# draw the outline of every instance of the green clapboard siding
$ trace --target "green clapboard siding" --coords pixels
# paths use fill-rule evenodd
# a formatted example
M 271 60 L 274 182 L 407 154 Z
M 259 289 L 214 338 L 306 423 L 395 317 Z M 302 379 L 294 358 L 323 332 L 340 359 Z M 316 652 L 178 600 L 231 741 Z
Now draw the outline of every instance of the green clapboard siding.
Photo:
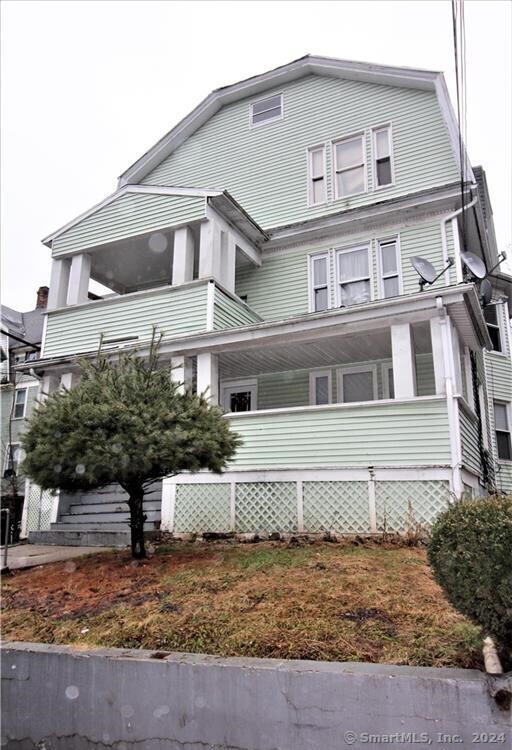
M 149 293 L 119 296 L 115 299 L 89 303 L 76 309 L 72 307 L 49 313 L 43 356 L 54 357 L 69 354 L 93 351 L 98 347 L 101 335 L 107 338 L 138 336 L 138 343 L 150 340 L 154 324 L 168 338 L 206 330 L 206 283 L 183 287 L 165 287 Z
M 215 330 L 242 326 L 261 321 L 261 318 L 251 310 L 241 300 L 238 302 L 219 289 L 215 288 L 214 327 Z
M 462 450 L 462 459 L 464 468 L 479 474 L 481 469 L 480 460 L 480 454 L 478 444 L 478 428 L 477 421 L 473 419 L 467 414 L 461 405 L 459 408 L 459 417 L 461 438 Z
M 169 227 L 204 218 L 206 202 L 204 197 L 178 196 L 167 195 L 127 193 L 89 216 L 52 241 L 52 257 L 58 257 L 65 254 Z
M 436 220 L 419 224 L 383 234 L 370 233 L 354 235 L 350 238 L 340 237 L 339 242 L 298 248 L 285 252 L 274 253 L 270 251 L 264 253 L 262 266 L 258 268 L 248 266 L 237 271 L 236 282 L 236 294 L 247 295 L 247 303 L 265 319 L 281 319 L 307 313 L 309 308 L 308 293 L 308 255 L 332 250 L 330 297 L 333 308 L 337 305 L 336 273 L 334 255 L 335 248 L 371 244 L 370 256 L 374 279 L 373 297 L 378 298 L 377 269 L 377 241 L 381 238 L 397 236 L 399 240 L 404 294 L 419 292 L 419 279 L 410 262 L 411 257 L 419 255 L 427 259 L 439 270 L 444 266 L 441 231 L 441 217 Z M 453 241 L 450 227 L 447 236 L 449 249 Z M 444 276 L 435 284 L 440 287 L 445 285 Z M 456 277 L 451 276 L 452 283 Z
M 490 426 L 492 443 L 495 457 L 495 470 L 497 487 L 507 492 L 512 492 L 512 463 L 498 460 L 497 448 L 494 429 L 494 418 L 493 401 L 512 402 L 512 362 L 509 355 L 485 351 L 485 367 L 488 395 L 490 406 Z
M 234 431 L 242 437 L 243 443 L 229 467 L 254 469 L 290 467 L 359 467 L 364 466 L 449 464 L 450 451 L 446 402 L 443 398 L 412 403 L 377 404 L 363 407 L 334 407 L 275 414 L 270 413 L 242 416 L 227 416 Z
M 262 227 L 268 228 L 331 213 L 381 200 L 457 180 L 456 164 L 435 93 L 431 92 L 312 75 L 308 75 L 264 95 L 284 92 L 284 116 L 282 120 L 254 128 L 249 128 L 249 109 L 252 98 L 226 105 L 149 174 L 143 182 L 157 185 L 218 186 L 227 189 Z M 362 132 L 366 134 L 369 191 L 365 194 L 333 201 L 331 152 L 327 146 L 327 175 L 329 187 L 329 201 L 325 206 L 307 207 L 307 147 Z M 392 122 L 396 181 L 394 186 L 373 191 L 370 128 Z

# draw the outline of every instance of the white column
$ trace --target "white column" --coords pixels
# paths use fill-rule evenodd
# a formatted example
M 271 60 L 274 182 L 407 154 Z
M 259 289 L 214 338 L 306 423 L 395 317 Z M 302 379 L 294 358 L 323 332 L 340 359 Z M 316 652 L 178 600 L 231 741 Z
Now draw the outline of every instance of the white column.
M 393 375 L 395 395 L 395 399 L 406 398 L 410 398 L 416 396 L 416 379 L 414 355 L 411 326 L 408 323 L 391 325 L 392 358 L 393 364 Z
M 461 474 L 462 456 L 462 450 L 458 400 L 456 396 L 455 373 L 455 367 L 451 328 L 451 322 L 448 316 L 442 313 L 439 319 L 443 348 L 445 371 L 445 383 L 448 417 L 452 472 L 451 481 L 451 489 L 457 498 L 461 498 L 464 488 Z
M 67 373 L 63 373 L 60 378 L 60 388 L 65 388 L 70 390 L 77 381 L 76 373 L 69 372 Z
M 222 232 L 221 235 L 221 283 L 229 292 L 235 293 L 236 248 L 236 243 L 231 234 L 227 232 Z
M 164 479 L 162 483 L 161 521 L 161 529 L 164 531 L 172 532 L 174 528 L 174 519 L 176 490 L 176 484 L 168 479 Z
M 71 263 L 70 259 L 52 259 L 50 283 L 47 309 L 53 309 L 65 306 L 67 302 L 67 298 Z
M 174 237 L 173 262 L 172 277 L 172 285 L 184 283 L 193 279 L 194 251 L 194 238 L 191 228 L 187 226 L 174 231 Z
M 88 300 L 88 290 L 90 277 L 91 263 L 91 259 L 89 255 L 85 253 L 81 253 L 72 257 L 67 300 L 67 305 L 79 304 Z
M 217 405 L 219 401 L 218 378 L 218 355 L 210 353 L 202 353 L 197 356 L 197 392 L 200 394 L 207 391 L 205 395 L 211 404 Z
M 199 263 L 199 278 L 212 278 L 220 280 L 220 252 L 221 234 L 220 229 L 216 223 L 211 219 L 201 224 L 200 232 Z
M 39 397 L 42 401 L 46 398 L 52 393 L 59 388 L 60 382 L 59 376 L 55 374 L 52 374 L 43 376 L 40 388 Z
M 460 341 L 458 333 L 449 319 L 447 323 L 449 331 L 453 361 L 454 386 L 457 393 L 462 394 L 462 375 L 461 362 Z
M 192 378 L 192 371 L 190 358 L 183 356 L 172 357 L 171 364 L 171 380 L 180 384 L 179 392 L 184 392 L 186 385 L 191 384 Z
M 441 332 L 440 322 L 438 317 L 430 319 L 430 326 L 432 350 L 435 379 L 435 391 L 437 395 L 443 395 L 446 393 L 445 380 L 446 377 L 445 372 L 444 357 L 443 344 Z

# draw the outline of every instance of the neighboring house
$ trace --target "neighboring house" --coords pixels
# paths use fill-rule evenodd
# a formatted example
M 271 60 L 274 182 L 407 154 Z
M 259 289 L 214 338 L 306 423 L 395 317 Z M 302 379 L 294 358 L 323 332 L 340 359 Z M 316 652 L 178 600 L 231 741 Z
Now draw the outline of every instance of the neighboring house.
M 30 372 L 34 362 L 39 357 L 48 295 L 48 286 L 38 288 L 36 306 L 32 311 L 22 313 L 5 306 L 1 306 L 1 331 L 0 335 L 1 357 L 1 383 L 0 388 L 1 410 L 1 452 L 2 468 L 1 479 L 1 507 L 9 507 L 11 518 L 12 536 L 15 541 L 28 522 L 28 501 L 27 492 L 31 489 L 20 470 L 21 447 L 20 437 L 25 428 L 39 394 L 40 380 Z M 41 528 L 40 508 L 38 502 L 41 492 L 32 493 L 37 505 L 32 509 L 34 518 L 30 528 Z M 16 366 L 22 363 L 26 365 L 24 371 L 17 371 Z M 48 514 L 47 523 L 43 517 L 43 527 L 49 528 L 50 518 Z M 25 518 L 22 525 L 23 510 Z
M 49 390 L 81 377 L 77 357 L 94 357 L 99 344 L 114 350 L 135 345 L 144 353 L 155 323 L 163 334 L 162 355 L 175 366 L 175 375 L 220 404 L 243 443 L 225 475 L 185 475 L 164 480 L 162 497 L 152 498 L 147 528 L 159 523 L 176 533 L 196 531 L 322 531 L 363 532 L 404 528 L 410 518 L 428 524 L 451 498 L 512 488 L 511 426 L 512 373 L 509 313 L 512 279 L 496 268 L 491 274 L 493 301 L 482 311 L 479 279 L 473 276 L 461 254 L 468 250 L 480 259 L 480 276 L 499 264 L 489 197 L 482 168 L 472 170 L 459 144 L 458 129 L 441 73 L 307 56 L 282 67 L 213 92 L 119 178 L 117 191 L 43 240 L 53 253 L 51 287 L 42 356 L 36 367 Z M 126 527 L 127 509 L 122 496 L 108 492 L 62 499 L 57 531 L 77 540 L 90 523 L 107 534 Z M 440 279 L 422 288 L 410 260 L 418 255 L 433 265 Z M 90 278 L 110 288 L 113 294 L 101 300 L 88 301 Z M 461 189 L 461 150 L 465 170 L 464 193 Z

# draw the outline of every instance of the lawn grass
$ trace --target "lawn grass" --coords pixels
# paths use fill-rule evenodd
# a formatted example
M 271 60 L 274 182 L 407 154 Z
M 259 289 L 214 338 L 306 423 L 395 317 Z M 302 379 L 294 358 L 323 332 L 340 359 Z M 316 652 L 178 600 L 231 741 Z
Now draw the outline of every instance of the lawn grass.
M 161 548 L 147 561 L 135 564 L 126 552 L 105 553 L 16 573 L 6 579 L 3 588 L 3 638 L 13 640 L 207 653 L 225 655 L 374 662 L 430 666 L 481 667 L 481 636 L 478 629 L 453 610 L 432 578 L 424 549 L 377 546 L 347 546 L 325 543 L 296 546 L 267 542 L 254 545 L 180 543 Z

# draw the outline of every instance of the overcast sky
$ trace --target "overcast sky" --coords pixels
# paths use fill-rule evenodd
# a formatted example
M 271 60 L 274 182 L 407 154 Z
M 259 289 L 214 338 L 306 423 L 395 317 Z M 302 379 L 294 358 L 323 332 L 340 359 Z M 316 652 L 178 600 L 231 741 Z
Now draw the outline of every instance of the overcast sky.
M 116 177 L 212 90 L 283 64 L 308 53 L 355 60 L 444 71 L 455 107 L 454 72 L 450 2 L 446 0 L 415 1 L 245 2 L 58 1 L 3 0 L 2 5 L 2 302 L 19 310 L 33 309 L 37 286 L 49 283 L 50 252 L 39 240 L 115 190 Z M 482 164 L 487 171 L 500 250 L 511 245 L 511 132 L 512 6 L 508 0 L 466 0 L 468 151 L 473 164 Z

